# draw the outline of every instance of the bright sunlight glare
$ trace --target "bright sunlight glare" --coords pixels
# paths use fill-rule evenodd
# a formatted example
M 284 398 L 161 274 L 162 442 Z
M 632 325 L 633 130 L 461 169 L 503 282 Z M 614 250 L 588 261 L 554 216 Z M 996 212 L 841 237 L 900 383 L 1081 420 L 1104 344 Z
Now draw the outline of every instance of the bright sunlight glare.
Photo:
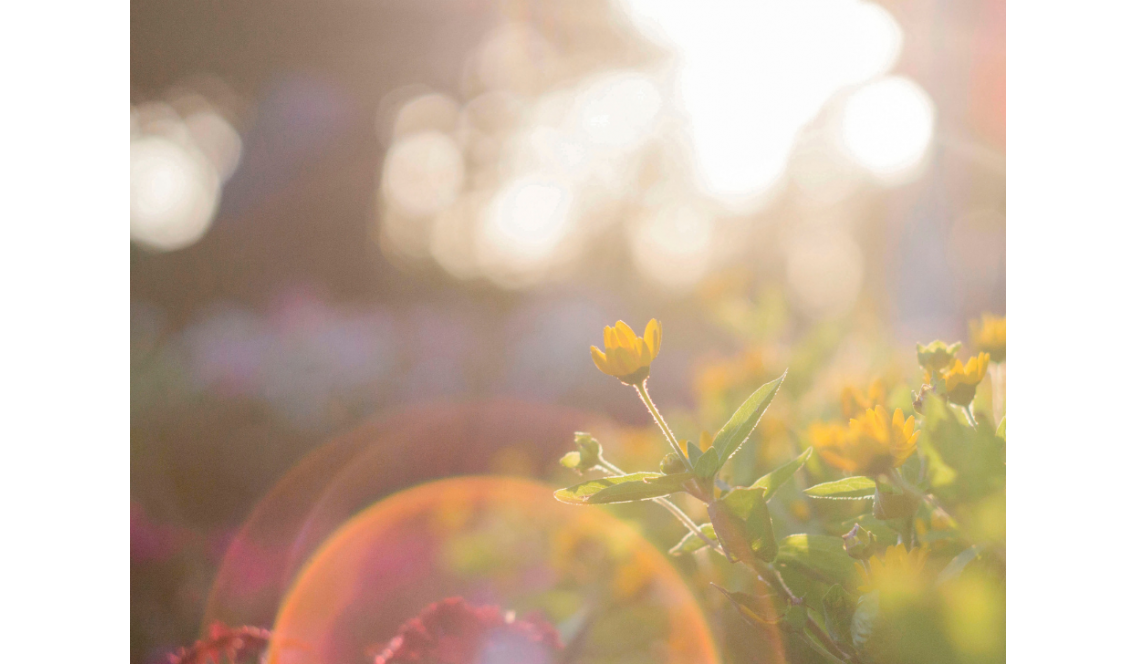
M 814 118 L 823 105 L 838 89 L 860 83 L 891 70 L 900 52 L 904 35 L 895 20 L 882 6 L 861 0 L 781 0 L 693 3 L 676 0 L 624 0 L 619 4 L 635 27 L 647 37 L 671 49 L 676 55 L 676 95 L 688 118 L 688 135 L 704 191 L 737 210 L 758 210 L 782 178 L 799 130 Z
M 922 162 L 932 139 L 935 122 L 935 109 L 929 96 L 919 85 L 907 78 L 894 76 L 882 78 L 856 91 L 845 101 L 841 121 L 842 143 L 856 161 L 875 175 L 886 181 L 900 180 L 913 173 Z

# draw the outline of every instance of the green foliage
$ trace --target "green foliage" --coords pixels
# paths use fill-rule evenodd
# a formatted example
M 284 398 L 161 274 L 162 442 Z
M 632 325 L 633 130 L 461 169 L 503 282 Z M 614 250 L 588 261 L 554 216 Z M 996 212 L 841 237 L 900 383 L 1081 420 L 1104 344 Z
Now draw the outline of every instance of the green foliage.
M 764 498 L 764 489 L 739 488 L 732 491 L 721 499 L 713 501 L 707 508 L 719 540 L 729 558 L 753 565 L 756 559 L 768 562 L 774 560 L 778 550 L 768 510 Z
M 730 602 L 743 618 L 755 626 L 770 625 L 775 624 L 780 620 L 780 616 L 774 608 L 771 597 L 767 595 L 759 595 L 743 592 L 733 592 L 712 583 L 711 585 L 725 595 Z
M 652 472 L 639 472 L 619 476 L 594 479 L 554 492 L 556 499 L 562 502 L 575 505 L 594 504 L 606 504 L 647 500 L 668 495 L 682 490 L 683 484 L 693 478 L 690 473 L 665 474 Z
M 870 478 L 861 476 L 856 476 L 839 480 L 815 485 L 805 490 L 805 494 L 813 498 L 836 499 L 858 499 L 872 497 L 876 491 L 876 482 Z
M 976 500 L 1001 490 L 1005 485 L 1005 440 L 1001 438 L 987 421 L 980 419 L 976 428 L 969 427 L 942 399 L 932 398 L 927 400 L 922 431 L 944 464 L 955 472 L 954 481 L 937 486 L 938 494 L 952 502 Z
M 833 584 L 822 600 L 824 620 L 826 628 L 831 638 L 843 643 L 852 643 L 852 621 L 856 606 L 856 599 L 843 588 L 842 584 Z
M 715 436 L 712 446 L 717 453 L 719 468 L 730 458 L 747 439 L 772 401 L 787 374 L 784 372 L 781 376 L 760 387 L 744 402 Z
M 847 555 L 842 538 L 822 535 L 796 534 L 781 539 L 776 563 L 797 568 L 803 574 L 828 583 L 840 583 L 848 587 L 853 587 L 856 581 L 856 561 Z
M 707 543 L 700 537 L 692 532 L 688 532 L 680 541 L 680 542 L 670 549 L 669 554 L 677 556 L 686 553 L 691 553 L 706 547 Z M 712 541 L 717 541 L 717 537 L 712 524 L 706 523 L 698 527 L 702 534 Z
M 703 479 L 708 479 L 713 477 L 718 470 L 720 466 L 718 454 L 713 446 L 700 456 L 694 467 L 694 473 L 696 477 Z
M 768 501 L 777 490 L 797 472 L 809 459 L 813 451 L 812 447 L 806 449 L 803 453 L 793 460 L 777 468 L 750 485 L 751 489 L 762 488 L 765 492 L 764 497 Z

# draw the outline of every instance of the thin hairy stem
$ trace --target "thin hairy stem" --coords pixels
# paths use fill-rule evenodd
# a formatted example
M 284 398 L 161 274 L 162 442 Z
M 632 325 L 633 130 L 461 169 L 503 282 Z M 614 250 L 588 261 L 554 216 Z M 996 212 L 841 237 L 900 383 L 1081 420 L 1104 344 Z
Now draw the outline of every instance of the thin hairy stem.
M 689 470 L 693 470 L 691 463 L 684 452 L 680 447 L 677 439 L 668 426 L 660 413 L 651 399 L 646 387 L 646 379 L 634 385 L 634 386 L 641 399 L 662 431 L 674 451 L 684 462 Z

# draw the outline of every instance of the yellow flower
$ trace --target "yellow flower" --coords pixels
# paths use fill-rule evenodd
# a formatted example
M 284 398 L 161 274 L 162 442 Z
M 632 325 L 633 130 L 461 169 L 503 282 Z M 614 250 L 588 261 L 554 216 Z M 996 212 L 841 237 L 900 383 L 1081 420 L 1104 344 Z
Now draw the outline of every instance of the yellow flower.
M 657 320 L 653 319 L 647 324 L 643 337 L 638 337 L 630 327 L 622 321 L 618 321 L 614 327 L 604 327 L 604 352 L 595 346 L 591 346 L 591 353 L 595 364 L 603 373 L 616 377 L 627 385 L 638 384 L 648 377 L 651 363 L 658 354 L 661 341 L 661 327 Z
M 989 354 L 991 361 L 998 363 L 1004 361 L 1006 356 L 1006 318 L 983 314 L 980 320 L 970 322 L 971 340 L 972 345 L 978 350 Z
M 856 568 L 861 578 L 861 584 L 858 589 L 863 593 L 884 589 L 915 590 L 925 581 L 923 573 L 929 551 L 926 547 L 918 547 L 908 550 L 902 545 L 894 545 L 887 548 L 883 558 L 874 555 L 868 562 L 868 572 L 861 565 Z
M 890 422 L 883 405 L 867 409 L 859 416 L 851 420 L 847 428 L 834 424 L 813 424 L 807 432 L 814 447 L 826 462 L 835 467 L 848 472 L 872 476 L 887 472 L 890 468 L 900 466 L 915 450 L 919 432 L 915 431 L 915 418 L 910 416 L 906 421 L 901 410 L 896 409 Z
M 856 413 L 884 404 L 886 397 L 885 385 L 883 379 L 877 378 L 870 383 L 867 392 L 863 392 L 857 387 L 849 385 L 843 388 L 840 396 L 843 414 L 847 418 L 852 418 Z
M 986 375 L 991 355 L 982 351 L 978 356 L 970 358 L 965 366 L 960 360 L 956 359 L 955 363 L 943 376 L 947 398 L 952 402 L 961 406 L 967 406 L 973 400 L 978 385 Z

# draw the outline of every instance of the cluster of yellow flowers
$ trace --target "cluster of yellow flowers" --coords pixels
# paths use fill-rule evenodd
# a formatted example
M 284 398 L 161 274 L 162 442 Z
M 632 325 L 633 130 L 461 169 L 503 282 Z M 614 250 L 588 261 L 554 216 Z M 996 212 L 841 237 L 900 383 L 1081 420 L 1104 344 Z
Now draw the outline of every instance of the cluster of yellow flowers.
M 915 419 L 912 415 L 905 419 L 901 409 L 896 409 L 890 419 L 884 406 L 878 405 L 863 412 L 850 420 L 848 425 L 815 423 L 808 429 L 808 436 L 813 446 L 825 461 L 836 468 L 860 475 L 879 475 L 904 463 L 915 450 L 919 435 L 915 428 Z
M 926 345 L 917 345 L 917 355 L 919 363 L 925 370 L 925 382 L 938 390 L 952 403 L 966 408 L 974 398 L 977 386 L 987 374 L 991 362 L 999 363 L 1006 360 L 1006 318 L 984 314 L 979 321 L 970 322 L 972 344 L 979 352 L 965 362 L 955 357 L 961 345 L 958 341 L 950 346 L 938 340 Z

